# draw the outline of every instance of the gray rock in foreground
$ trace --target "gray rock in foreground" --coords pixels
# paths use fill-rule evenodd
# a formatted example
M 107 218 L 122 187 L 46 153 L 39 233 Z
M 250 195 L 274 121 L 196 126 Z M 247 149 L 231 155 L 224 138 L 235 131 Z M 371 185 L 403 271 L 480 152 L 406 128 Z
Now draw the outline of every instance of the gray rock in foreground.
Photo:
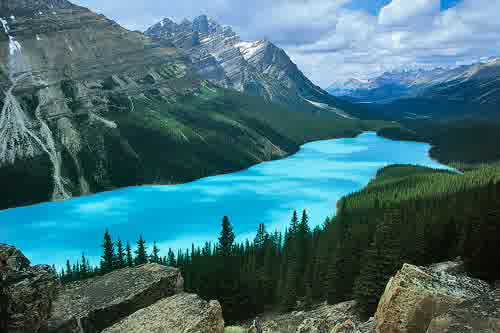
M 118 333 L 125 332 L 148 333 L 221 333 L 224 331 L 224 323 L 221 306 L 217 301 L 205 301 L 193 294 L 178 294 L 159 301 L 149 307 L 139 310 L 120 322 L 103 331 L 103 333 Z
M 496 294 L 492 293 L 475 299 L 464 302 L 442 315 L 433 319 L 428 328 L 427 333 L 444 333 L 448 332 L 461 333 L 491 333 L 500 332 L 500 289 L 498 289 Z
M 0 303 L 0 330 L 3 329 L 10 333 L 41 332 L 46 329 L 46 320 L 49 318 L 52 301 L 56 295 L 59 284 L 54 271 L 48 266 L 38 266 L 30 267 L 28 259 L 16 247 L 0 244 Z
M 263 333 L 295 333 L 344 332 L 341 328 L 351 327 L 355 328 L 362 324 L 362 321 L 358 314 L 355 301 L 349 301 L 333 305 L 324 304 L 310 311 L 298 311 L 260 319 Z
M 177 269 L 154 264 L 148 264 L 137 267 L 122 269 L 97 278 L 71 284 L 62 289 L 53 305 L 52 315 L 49 321 L 49 332 L 99 332 L 138 310 L 146 307 L 166 297 L 182 291 L 183 281 L 181 274 Z
M 467 277 L 461 270 L 461 262 L 447 262 L 425 267 L 419 267 L 407 264 L 393 277 L 389 281 L 379 303 L 376 315 L 376 333 L 394 332 L 403 333 L 426 332 L 432 320 L 455 308 L 464 302 L 481 299 L 491 291 L 490 287 L 486 282 Z

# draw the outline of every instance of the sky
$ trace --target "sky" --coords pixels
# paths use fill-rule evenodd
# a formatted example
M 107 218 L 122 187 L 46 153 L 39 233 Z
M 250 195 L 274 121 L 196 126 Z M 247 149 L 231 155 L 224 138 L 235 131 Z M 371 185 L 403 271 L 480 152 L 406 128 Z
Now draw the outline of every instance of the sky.
M 245 40 L 268 39 L 287 51 L 292 59 L 307 76 L 322 87 L 351 78 L 367 79 L 388 70 L 419 67 L 452 66 L 469 63 L 488 57 L 500 55 L 500 0 L 271 0 L 184 0 L 180 1 L 162 0 L 72 0 L 78 4 L 88 7 L 113 19 L 128 29 L 142 31 L 166 17 L 179 21 L 205 14 L 215 19 L 222 24 L 230 25 Z

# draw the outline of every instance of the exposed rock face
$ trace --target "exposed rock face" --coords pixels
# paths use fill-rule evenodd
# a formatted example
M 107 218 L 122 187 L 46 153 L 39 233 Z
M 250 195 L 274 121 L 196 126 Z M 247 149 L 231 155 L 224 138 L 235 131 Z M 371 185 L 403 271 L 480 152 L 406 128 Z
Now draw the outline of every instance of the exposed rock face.
M 196 295 L 190 294 L 178 294 L 159 301 L 149 307 L 139 310 L 128 317 L 109 328 L 103 331 L 103 333 L 115 333 L 126 332 L 149 333 L 155 332 L 170 333 L 222 333 L 224 330 L 224 321 L 222 317 L 222 309 L 220 305 L 217 301 L 212 301 L 208 302 L 201 299 Z
M 385 291 L 379 303 L 376 315 L 376 333 L 392 332 L 411 333 L 426 332 L 431 320 L 445 313 L 459 304 L 486 295 L 490 290 L 489 285 L 482 281 L 470 278 L 460 273 L 460 263 L 448 262 L 424 268 L 406 264 L 388 283 Z
M 195 77 L 194 71 L 207 70 L 209 76 L 226 78 L 243 85 L 242 76 L 258 75 L 262 72 L 276 73 L 272 79 L 294 91 L 301 87 L 303 97 L 321 94 L 286 61 L 278 67 L 271 59 L 286 58 L 282 51 L 264 42 L 258 51 L 246 61 L 238 48 L 220 48 L 227 65 L 223 70 L 218 60 L 202 56 L 193 69 L 189 58 L 172 45 L 164 41 L 155 41 L 139 33 L 126 30 L 113 21 L 64 0 L 0 0 L 0 183 L 5 184 L 0 191 L 0 209 L 51 200 L 61 200 L 80 195 L 134 185 L 158 183 L 168 184 L 188 181 L 202 177 L 245 168 L 252 164 L 284 156 L 298 149 L 298 144 L 277 127 L 249 112 L 248 101 Z M 189 38 L 178 35 L 183 44 L 198 44 L 197 34 L 211 33 L 212 24 L 199 19 L 195 24 L 187 23 L 171 28 L 184 32 L 186 24 L 196 29 Z M 258 60 L 258 70 L 246 73 L 229 68 L 238 68 L 237 61 L 252 62 Z M 295 89 L 290 78 L 293 73 L 302 79 Z M 206 43 L 216 50 L 224 41 Z M 293 68 L 292 74 L 276 79 L 288 68 Z M 257 108 L 276 109 L 262 101 Z M 274 87 L 263 89 L 274 95 Z M 222 40 L 230 32 L 220 32 Z M 233 61 L 230 52 L 238 55 Z
M 41 265 L 32 267 L 29 266 L 29 260 L 17 249 L 13 247 L 5 245 L 0 245 L 0 290 L 0 299 L 3 303 L 0 307 L 0 314 L 2 314 L 2 318 L 0 318 L 0 327 L 6 329 L 8 333 L 41 332 L 45 331 L 47 318 L 49 318 L 52 301 L 57 293 L 58 283 L 55 273 L 50 267 Z
M 148 264 L 137 267 L 121 269 L 105 275 L 88 280 L 74 283 L 66 286 L 62 289 L 54 303 L 49 324 L 49 332 L 99 332 L 138 310 L 147 307 L 157 301 L 181 291 L 183 287 L 183 281 L 180 272 L 176 269 L 154 264 Z
M 319 107 L 308 101 L 334 106 L 337 101 L 305 77 L 284 51 L 268 41 L 243 42 L 237 34 L 228 26 L 223 26 L 203 15 L 191 22 L 186 20 L 178 24 L 169 19 L 165 19 L 147 30 L 146 35 L 167 41 L 185 50 L 193 62 L 198 73 L 203 77 L 225 87 L 231 88 L 250 95 L 261 96 L 271 101 L 282 103 L 300 108 L 313 109 Z
M 470 300 L 466 301 L 440 316 L 433 319 L 428 328 L 427 333 L 444 333 L 448 332 L 459 333 L 491 333 L 500 332 L 500 288 L 496 293 L 492 293 Z
M 0 256 L 2 257 L 3 263 L 0 264 L 0 270 L 2 264 L 5 265 L 4 269 L 5 271 L 9 270 L 16 271 L 26 270 L 30 267 L 30 263 L 29 259 L 25 257 L 23 253 L 15 247 L 4 244 L 0 244 Z
M 356 309 L 356 303 L 353 301 L 332 305 L 322 305 L 317 308 L 310 311 L 304 311 L 294 312 L 277 316 L 271 316 L 261 320 L 262 333 L 318 333 L 329 332 L 346 333 L 357 332 L 358 326 L 363 325 Z

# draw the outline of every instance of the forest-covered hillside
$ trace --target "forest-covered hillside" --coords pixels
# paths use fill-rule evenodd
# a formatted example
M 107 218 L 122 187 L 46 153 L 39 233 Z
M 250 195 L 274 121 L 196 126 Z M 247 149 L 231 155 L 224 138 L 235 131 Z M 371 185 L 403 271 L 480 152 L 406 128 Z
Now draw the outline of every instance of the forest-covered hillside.
M 105 272 L 128 265 L 135 265 L 151 261 L 181 267 L 187 290 L 197 293 L 207 299 L 218 299 L 223 306 L 224 316 L 229 322 L 246 319 L 268 310 L 290 311 L 298 306 L 307 309 L 315 303 L 326 300 L 332 304 L 355 298 L 366 315 L 372 315 L 387 281 L 403 263 L 424 265 L 462 256 L 469 274 L 490 281 L 500 279 L 500 271 L 494 263 L 500 259 L 496 246 L 500 240 L 499 212 L 500 208 L 500 168 L 486 167 L 461 173 L 404 165 L 396 165 L 382 169 L 377 176 L 365 189 L 346 197 L 338 203 L 338 216 L 326 219 L 321 227 L 310 229 L 307 212 L 293 214 L 288 230 L 283 233 L 268 230 L 261 223 L 254 239 L 241 244 L 235 243 L 235 235 L 228 217 L 223 217 L 221 234 L 217 243 L 198 244 L 184 251 L 161 253 L 154 244 L 150 255 L 141 236 L 133 254 L 129 243 L 118 243 L 116 250 L 110 234 L 106 233 L 103 245 L 104 251 L 100 268 L 91 269 L 83 258 L 84 264 L 68 264 L 61 276 L 64 282 Z

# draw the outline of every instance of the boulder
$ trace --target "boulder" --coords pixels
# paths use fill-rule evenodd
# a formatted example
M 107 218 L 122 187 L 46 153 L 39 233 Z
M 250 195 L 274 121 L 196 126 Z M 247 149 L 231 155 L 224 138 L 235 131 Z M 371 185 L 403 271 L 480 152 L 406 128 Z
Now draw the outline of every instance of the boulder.
M 0 270 L 6 270 L 8 269 L 14 271 L 19 271 L 29 269 L 30 265 L 30 261 L 25 257 L 21 251 L 14 247 L 6 244 L 0 244 Z
M 487 295 L 463 302 L 444 314 L 433 319 L 427 329 L 427 333 L 443 333 L 447 332 L 460 333 L 491 333 L 500 332 L 500 292 L 496 295 L 492 293 Z
M 224 321 L 222 315 L 222 309 L 220 305 L 217 301 L 212 301 L 208 302 L 193 294 L 179 294 L 163 299 L 148 307 L 138 311 L 109 328 L 105 329 L 102 333 L 119 333 L 124 332 L 147 333 L 223 333 L 224 329 Z
M 81 333 L 94 332 L 99 332 L 138 310 L 149 306 L 157 301 L 182 291 L 183 287 L 183 279 L 178 269 L 155 264 L 147 264 L 136 267 L 121 269 L 102 276 L 87 280 L 73 283 L 66 286 L 61 290 L 53 305 L 52 313 L 49 322 L 49 332 L 77 332 Z
M 42 265 L 31 267 L 29 265 L 29 261 L 22 253 L 22 252 L 14 247 L 2 244 L 0 248 L 0 328 L 5 330 L 10 333 L 39 332 L 46 330 L 47 322 L 50 312 L 52 302 L 56 295 L 59 284 L 55 273 L 51 267 Z
M 458 304 L 487 294 L 490 290 L 489 285 L 482 281 L 470 278 L 461 272 L 461 262 L 447 262 L 424 268 L 406 264 L 395 276 L 390 279 L 380 300 L 376 314 L 376 332 L 384 333 L 389 332 L 414 333 L 426 331 L 432 319 L 444 314 Z
M 362 323 L 357 311 L 355 301 L 349 301 L 333 305 L 323 304 L 310 311 L 296 311 L 291 313 L 276 315 L 269 315 L 261 320 L 262 333 L 329 333 L 336 329 L 340 332 L 349 332 L 345 330 L 341 330 L 342 324 L 345 329 L 350 325 L 356 327 Z

